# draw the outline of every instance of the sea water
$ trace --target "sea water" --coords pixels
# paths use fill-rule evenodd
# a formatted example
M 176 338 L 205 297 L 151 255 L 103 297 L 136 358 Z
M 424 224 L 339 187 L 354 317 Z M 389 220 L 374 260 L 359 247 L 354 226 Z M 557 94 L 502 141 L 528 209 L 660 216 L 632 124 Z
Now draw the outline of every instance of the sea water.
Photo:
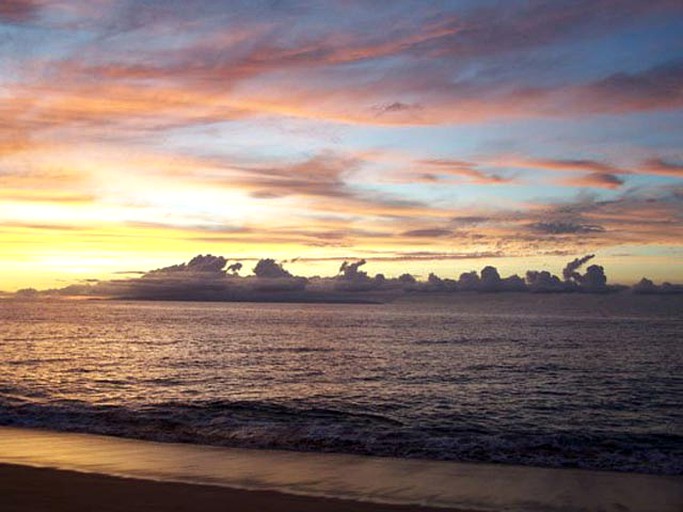
M 683 474 L 683 297 L 608 295 L 460 294 L 446 296 L 416 295 L 387 304 L 363 305 L 82 301 L 0 301 L 0 425 L 105 434 L 131 438 L 247 448 L 261 448 L 553 467 L 566 467 L 675 475 Z

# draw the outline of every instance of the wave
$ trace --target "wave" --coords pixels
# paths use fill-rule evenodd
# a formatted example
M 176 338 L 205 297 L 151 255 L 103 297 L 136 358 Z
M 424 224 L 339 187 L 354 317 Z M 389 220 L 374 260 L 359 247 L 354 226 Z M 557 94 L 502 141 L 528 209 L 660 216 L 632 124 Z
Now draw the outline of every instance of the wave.
M 321 452 L 332 452 L 470 462 L 502 463 L 550 467 L 567 467 L 675 475 L 683 475 L 683 436 L 671 433 L 647 434 L 617 434 L 609 432 L 495 432 L 483 427 L 447 422 L 431 426 L 380 413 L 341 408 L 319 407 L 308 404 L 237 400 L 203 400 L 183 402 L 165 402 L 128 407 L 102 404 L 96 405 L 74 400 L 49 401 L 10 392 L 0 389 L 0 425 L 45 428 L 56 430 L 94 433 L 149 440 L 250 448 L 261 448 Z

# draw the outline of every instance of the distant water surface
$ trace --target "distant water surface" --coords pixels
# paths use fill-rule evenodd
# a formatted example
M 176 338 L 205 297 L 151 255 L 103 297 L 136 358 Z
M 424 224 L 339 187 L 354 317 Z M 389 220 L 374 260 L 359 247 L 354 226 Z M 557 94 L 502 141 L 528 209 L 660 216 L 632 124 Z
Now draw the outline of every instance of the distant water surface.
M 361 305 L 66 301 L 0 301 L 0 423 L 148 439 L 231 446 L 386 455 L 404 457 L 630 471 L 683 475 L 683 298 L 621 295 L 456 294 L 446 297 L 418 296 L 383 305 Z

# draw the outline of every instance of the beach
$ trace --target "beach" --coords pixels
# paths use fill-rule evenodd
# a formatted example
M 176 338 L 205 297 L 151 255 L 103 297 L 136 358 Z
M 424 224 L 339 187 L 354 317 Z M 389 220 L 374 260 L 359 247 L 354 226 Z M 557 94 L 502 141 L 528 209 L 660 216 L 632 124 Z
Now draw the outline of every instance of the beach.
M 342 512 L 427 512 L 444 509 L 359 502 L 326 498 L 301 496 L 267 491 L 247 491 L 215 486 L 151 481 L 24 466 L 0 465 L 0 508 L 5 512 L 64 512 L 86 511 L 117 512 L 141 510 L 148 512 L 172 511 L 177 512 L 201 511 L 208 512 L 234 510 L 244 512 L 315 512 L 319 511 Z
M 683 129 L 683 0 L 246 0 L 0 0 L 0 477 L 0 512 L 270 511 L 275 512 L 683 512 Z
M 482 464 L 474 464 L 347 455 L 240 449 L 173 443 L 162 443 L 95 435 L 2 427 L 0 432 L 0 506 L 2 510 L 42 511 L 79 510 L 144 510 L 337 511 L 408 511 L 447 510 L 493 512 L 511 510 L 547 512 L 600 510 L 606 512 L 679 512 L 683 503 L 683 479 L 678 476 L 668 476 Z

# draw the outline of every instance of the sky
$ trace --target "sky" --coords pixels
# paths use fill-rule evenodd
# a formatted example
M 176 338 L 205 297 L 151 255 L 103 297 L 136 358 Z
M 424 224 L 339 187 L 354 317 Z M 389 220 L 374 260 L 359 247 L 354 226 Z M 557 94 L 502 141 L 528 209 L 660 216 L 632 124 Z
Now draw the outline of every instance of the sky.
M 297 275 L 334 274 L 343 260 L 367 258 L 366 270 L 393 276 L 408 272 L 424 280 L 430 271 L 447 278 L 491 264 L 507 274 L 535 267 L 558 271 L 573 257 L 593 252 L 613 282 L 633 283 L 643 278 L 683 282 L 683 4 L 678 0 L 375 1 L 75 0 L 3 0 L 0 4 L 0 290 L 51 287 L 177 264 L 201 253 L 218 254 L 232 260 L 273 257 Z

